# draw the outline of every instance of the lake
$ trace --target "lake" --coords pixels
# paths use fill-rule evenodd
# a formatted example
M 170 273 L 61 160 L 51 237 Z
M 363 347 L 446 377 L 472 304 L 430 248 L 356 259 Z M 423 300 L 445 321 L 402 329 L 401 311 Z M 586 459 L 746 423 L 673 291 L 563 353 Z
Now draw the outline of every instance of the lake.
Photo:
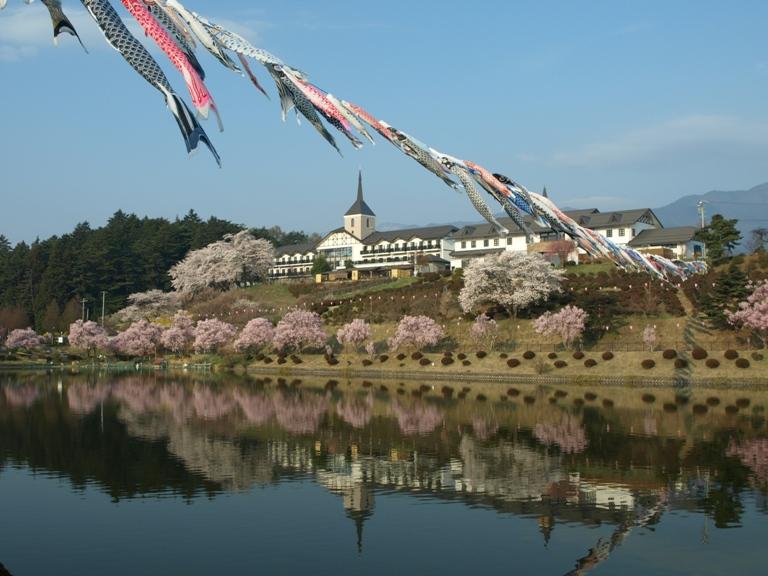
M 739 390 L 646 389 L 614 387 L 539 387 L 528 384 L 427 383 L 264 378 L 207 375 L 0 372 L 0 564 L 0 575 L 351 574 L 638 574 L 766 574 L 764 543 L 768 540 L 768 433 L 765 420 L 768 392 Z

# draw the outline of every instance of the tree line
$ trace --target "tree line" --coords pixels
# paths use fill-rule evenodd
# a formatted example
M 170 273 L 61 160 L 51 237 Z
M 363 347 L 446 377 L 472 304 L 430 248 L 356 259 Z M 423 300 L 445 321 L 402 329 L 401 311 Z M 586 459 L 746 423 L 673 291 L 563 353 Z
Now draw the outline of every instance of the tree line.
M 100 316 L 103 294 L 107 315 L 124 307 L 128 295 L 153 289 L 171 290 L 171 280 L 167 273 L 172 266 L 183 259 L 190 250 L 198 250 L 246 227 L 214 216 L 203 221 L 192 209 L 183 217 L 174 219 L 140 217 L 117 210 L 103 227 L 93 228 L 86 222 L 78 224 L 72 232 L 31 243 L 21 242 L 13 246 L 5 236 L 0 235 L 0 326 L 7 330 L 29 326 L 45 332 L 65 331 L 73 321 L 81 317 L 84 307 L 91 320 Z M 269 240 L 277 246 L 309 241 L 310 237 L 302 232 L 284 232 L 278 227 L 251 229 L 253 236 Z

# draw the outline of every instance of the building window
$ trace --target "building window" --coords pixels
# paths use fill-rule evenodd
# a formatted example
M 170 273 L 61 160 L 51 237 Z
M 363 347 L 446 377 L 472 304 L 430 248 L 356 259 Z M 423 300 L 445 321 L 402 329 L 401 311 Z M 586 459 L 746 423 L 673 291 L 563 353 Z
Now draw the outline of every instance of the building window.
M 500 239 L 496 238 L 494 240 L 494 246 L 497 247 L 499 246 L 499 240 Z
M 466 249 L 466 241 L 462 241 L 461 243 L 461 247 L 462 249 Z
M 507 237 L 507 245 L 510 246 L 513 244 L 513 238 L 511 237 Z
M 484 247 L 489 247 L 490 244 L 489 239 L 484 239 L 483 244 Z
M 637 229 L 633 228 L 631 230 L 631 237 L 635 237 L 636 235 L 636 230 Z
M 355 220 L 353 217 L 351 220 L 351 227 L 354 228 L 355 224 Z
M 606 232 L 606 237 L 610 238 L 613 237 L 613 229 L 607 229 Z
M 474 240 L 473 239 L 470 243 L 471 248 L 475 248 L 476 246 L 476 241 Z
M 626 230 L 624 228 L 620 228 L 619 231 L 619 236 L 624 238 Z
M 370 225 L 370 218 L 366 218 L 366 226 L 369 227 L 370 227 L 371 223 Z

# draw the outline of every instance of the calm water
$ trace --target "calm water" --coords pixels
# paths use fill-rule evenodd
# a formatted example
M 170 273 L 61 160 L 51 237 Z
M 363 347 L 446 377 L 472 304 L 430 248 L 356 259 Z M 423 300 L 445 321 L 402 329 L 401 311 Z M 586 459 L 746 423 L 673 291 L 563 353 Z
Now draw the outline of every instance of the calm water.
M 768 539 L 768 437 L 763 416 L 768 393 L 709 391 L 655 392 L 652 399 L 639 390 L 570 388 L 562 391 L 521 386 L 507 394 L 507 386 L 473 386 L 458 398 L 462 385 L 444 399 L 441 385 L 419 391 L 413 384 L 348 382 L 259 380 L 177 377 L 0 373 L 0 561 L 12 575 L 329 574 L 679 574 L 766 574 L 765 543 Z

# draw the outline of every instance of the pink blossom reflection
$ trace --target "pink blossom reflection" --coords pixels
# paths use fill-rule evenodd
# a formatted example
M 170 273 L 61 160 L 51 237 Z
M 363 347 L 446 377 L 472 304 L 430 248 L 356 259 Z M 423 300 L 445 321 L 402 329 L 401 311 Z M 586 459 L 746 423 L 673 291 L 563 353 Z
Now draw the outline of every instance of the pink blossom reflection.
M 559 421 L 542 423 L 537 424 L 534 429 L 534 436 L 540 442 L 548 446 L 557 446 L 564 454 L 573 454 L 582 452 L 587 448 L 588 444 L 586 433 L 579 419 L 571 414 L 563 413 L 560 417 Z
M 274 400 L 275 413 L 279 425 L 289 432 L 299 434 L 307 434 L 315 432 L 319 427 L 327 408 L 325 399 L 317 395 L 288 395 L 282 392 L 275 395 Z
M 8 403 L 15 407 L 19 407 L 28 408 L 36 401 L 39 396 L 39 390 L 36 386 L 26 385 L 20 386 L 6 386 L 4 389 L 4 393 Z
M 354 428 L 359 429 L 364 428 L 369 422 L 372 416 L 373 398 L 370 394 L 364 398 L 357 397 L 347 398 L 343 398 L 337 405 L 336 410 L 338 415 L 346 422 Z
M 392 410 L 396 417 L 400 428 L 403 433 L 407 435 L 423 435 L 431 433 L 443 420 L 443 416 L 440 410 L 436 407 L 423 401 L 417 402 L 410 406 L 406 406 L 395 400 L 391 405 Z

